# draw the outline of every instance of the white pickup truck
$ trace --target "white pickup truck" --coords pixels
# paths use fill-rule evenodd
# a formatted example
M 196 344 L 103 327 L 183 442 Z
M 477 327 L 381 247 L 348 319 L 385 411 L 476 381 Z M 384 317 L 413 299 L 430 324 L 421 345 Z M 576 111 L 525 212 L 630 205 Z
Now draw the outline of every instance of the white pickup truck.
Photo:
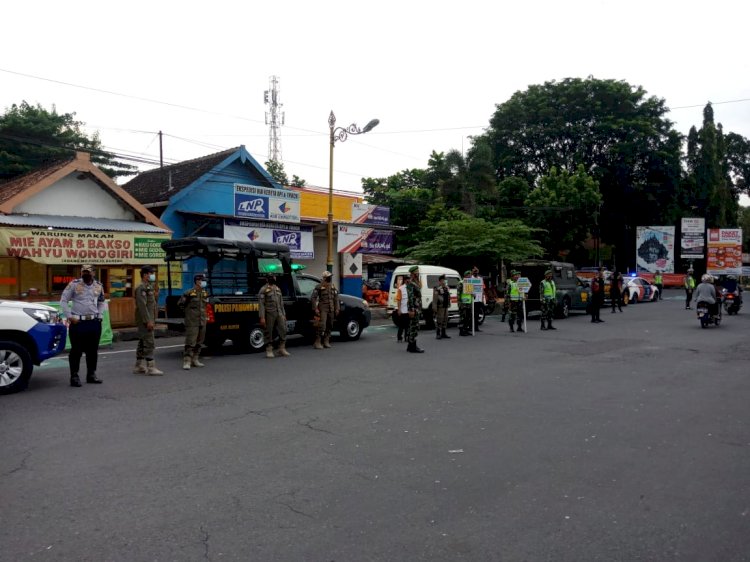
M 59 314 L 54 308 L 42 304 L 18 301 L 0 300 L 0 395 L 21 391 L 27 387 L 34 365 L 39 365 L 44 361 L 62 352 L 65 348 L 67 331 L 65 326 L 60 320 Z

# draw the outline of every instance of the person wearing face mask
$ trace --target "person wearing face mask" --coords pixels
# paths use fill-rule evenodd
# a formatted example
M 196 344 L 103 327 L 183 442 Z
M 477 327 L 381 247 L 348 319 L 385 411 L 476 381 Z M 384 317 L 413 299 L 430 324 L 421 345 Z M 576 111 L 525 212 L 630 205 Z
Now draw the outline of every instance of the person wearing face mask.
M 142 282 L 136 290 L 136 322 L 138 330 L 139 341 L 136 351 L 136 362 L 133 373 L 154 376 L 165 374 L 156 367 L 154 357 L 155 343 L 154 332 L 157 315 L 156 295 L 154 285 L 156 278 L 154 266 L 143 266 L 140 271 Z
M 62 293 L 60 305 L 68 326 L 71 345 L 69 356 L 70 378 L 70 387 L 82 387 L 79 375 L 81 356 L 86 353 L 86 382 L 90 384 L 99 384 L 103 381 L 96 376 L 96 372 L 98 357 L 98 348 L 102 330 L 102 316 L 106 307 L 103 285 L 94 279 L 93 272 L 94 268 L 90 265 L 82 265 L 81 270 L 81 278 L 71 281 Z
M 184 311 L 185 339 L 185 345 L 183 355 L 183 369 L 188 370 L 192 367 L 205 367 L 199 360 L 200 351 L 205 338 L 207 318 L 206 307 L 208 293 L 205 289 L 207 285 L 204 274 L 195 274 L 194 279 L 194 286 L 183 294 L 178 302 L 178 306 Z

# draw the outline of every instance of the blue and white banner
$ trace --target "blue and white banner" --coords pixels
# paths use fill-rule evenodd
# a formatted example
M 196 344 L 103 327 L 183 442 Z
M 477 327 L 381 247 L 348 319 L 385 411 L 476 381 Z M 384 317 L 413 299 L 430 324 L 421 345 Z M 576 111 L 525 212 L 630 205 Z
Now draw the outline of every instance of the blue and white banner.
M 300 194 L 296 191 L 285 189 L 278 189 L 238 184 L 234 184 L 234 215 L 237 217 L 295 223 L 300 223 Z
M 228 219 L 224 221 L 224 238 L 232 240 L 245 241 L 258 241 L 288 245 L 292 258 L 301 259 L 314 259 L 313 227 L 309 226 L 288 225 L 275 223 L 269 223 L 245 221 L 235 221 Z

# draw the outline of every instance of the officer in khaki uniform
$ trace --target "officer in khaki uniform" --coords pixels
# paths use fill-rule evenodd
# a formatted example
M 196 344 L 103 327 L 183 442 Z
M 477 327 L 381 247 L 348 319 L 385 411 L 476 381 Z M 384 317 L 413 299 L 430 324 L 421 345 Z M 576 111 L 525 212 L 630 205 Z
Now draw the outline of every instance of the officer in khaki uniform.
M 185 345 L 183 355 L 183 369 L 188 370 L 192 367 L 205 367 L 199 360 L 200 351 L 205 338 L 207 321 L 206 306 L 208 293 L 205 289 L 206 285 L 205 276 L 197 273 L 194 277 L 194 286 L 183 294 L 178 302 L 178 306 L 184 311 L 185 339 Z
M 317 285 L 313 291 L 312 296 L 311 303 L 314 314 L 319 318 L 319 325 L 315 341 L 313 347 L 316 349 L 331 348 L 330 337 L 335 317 L 337 317 L 340 311 L 340 305 L 338 296 L 338 292 L 332 282 L 332 274 L 326 270 L 322 275 L 322 282 Z
M 283 301 L 283 296 L 281 290 L 276 284 L 276 279 L 275 275 L 268 275 L 266 283 L 260 290 L 258 295 L 259 301 L 259 321 L 260 325 L 264 330 L 264 336 L 266 344 L 266 358 L 274 358 L 273 347 L 273 335 L 275 329 L 279 336 L 280 341 L 277 355 L 286 357 L 292 355 L 285 350 L 286 330 L 286 318 Z
M 141 283 L 135 291 L 136 309 L 136 323 L 138 330 L 139 341 L 136 352 L 136 362 L 133 373 L 156 376 L 165 374 L 156 368 L 154 357 L 155 344 L 154 333 L 157 311 L 156 294 L 154 284 L 156 280 L 155 268 L 151 266 L 143 266 L 141 270 Z

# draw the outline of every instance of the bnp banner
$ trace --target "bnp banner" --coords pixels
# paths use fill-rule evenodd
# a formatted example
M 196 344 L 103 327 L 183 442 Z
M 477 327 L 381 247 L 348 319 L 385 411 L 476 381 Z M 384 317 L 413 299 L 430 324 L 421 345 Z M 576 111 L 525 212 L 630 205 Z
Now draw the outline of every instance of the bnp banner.
M 637 230 L 636 247 L 636 259 L 638 271 L 654 273 L 658 270 L 664 273 L 674 273 L 674 250 L 675 226 L 638 226 Z
M 284 244 L 289 246 L 292 257 L 298 259 L 314 259 L 313 227 L 285 224 L 225 220 L 224 229 L 224 237 L 231 240 L 256 241 Z
M 389 225 L 390 213 L 390 207 L 371 205 L 360 203 L 352 203 L 352 220 L 351 222 L 359 224 L 376 225 Z
M 292 190 L 268 188 L 239 184 L 234 184 L 234 216 L 244 218 L 296 223 L 300 222 L 300 193 Z
M 365 228 L 346 225 L 339 225 L 338 229 L 337 246 L 338 253 L 391 254 L 393 250 L 393 231 L 378 230 L 371 228 Z
M 32 229 L 1 228 L 0 233 L 0 257 L 19 257 L 46 264 L 79 264 L 86 263 L 96 265 L 119 264 L 156 264 L 164 260 L 164 252 L 161 247 L 161 242 L 170 239 L 170 235 L 121 232 Z
M 742 275 L 742 229 L 708 229 L 708 236 L 707 273 L 714 275 Z
M 705 256 L 705 218 L 682 218 L 681 225 L 681 248 L 680 257 L 683 259 L 703 259 Z

